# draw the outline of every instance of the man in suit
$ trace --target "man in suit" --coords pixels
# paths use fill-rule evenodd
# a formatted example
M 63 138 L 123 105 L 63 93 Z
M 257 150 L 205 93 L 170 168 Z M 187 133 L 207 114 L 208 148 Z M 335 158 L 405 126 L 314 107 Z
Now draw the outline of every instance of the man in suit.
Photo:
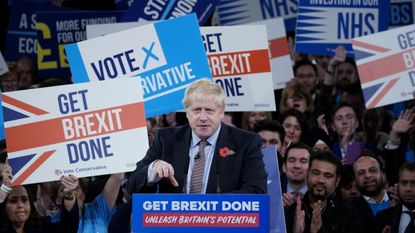
M 308 190 L 306 177 L 309 169 L 309 162 L 311 154 L 311 149 L 306 145 L 302 143 L 294 143 L 288 147 L 285 153 L 283 160 L 283 167 L 284 175 L 281 176 L 281 182 L 283 197 L 283 203 L 285 208 L 291 205 L 295 202 L 297 196 L 300 195 L 302 198 Z
M 353 164 L 353 169 L 355 178 L 355 182 L 358 189 L 362 196 L 351 200 L 350 204 L 359 210 L 364 219 L 366 227 L 366 232 L 373 232 L 373 222 L 377 212 L 384 209 L 389 208 L 393 204 L 392 199 L 387 193 L 385 176 L 384 171 L 384 165 L 380 157 L 369 151 L 364 151 Z
M 286 232 L 293 233 L 313 233 L 322 232 L 329 233 L 364 232 L 364 225 L 363 220 L 357 210 L 343 203 L 337 196 L 335 191 L 340 179 L 340 170 L 341 166 L 340 162 L 331 151 L 323 151 L 321 152 L 314 152 L 310 159 L 307 180 L 308 191 L 305 194 L 302 201 L 298 195 L 295 203 L 285 209 Z
M 265 194 L 267 190 L 267 174 L 265 170 L 261 152 L 261 140 L 258 135 L 220 123 L 224 116 L 225 96 L 221 87 L 209 80 L 203 79 L 191 84 L 187 89 L 183 100 L 189 125 L 160 129 L 157 134 L 153 144 L 149 149 L 145 157 L 137 163 L 137 168 L 129 179 L 128 189 L 130 193 L 144 192 L 177 193 L 258 193 Z
M 388 232 L 393 233 L 406 233 L 415 232 L 414 220 L 415 216 L 415 162 L 410 162 L 404 164 L 399 171 L 398 194 L 401 203 L 395 206 L 381 211 L 376 214 L 374 228 L 375 226 L 375 232 L 384 233 Z

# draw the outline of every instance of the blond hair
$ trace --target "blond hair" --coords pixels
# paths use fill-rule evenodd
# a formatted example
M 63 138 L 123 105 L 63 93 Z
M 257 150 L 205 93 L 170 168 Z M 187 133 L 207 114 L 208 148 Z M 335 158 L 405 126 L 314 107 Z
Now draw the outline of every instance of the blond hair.
M 225 95 L 221 87 L 217 84 L 207 78 L 203 78 L 192 83 L 187 87 L 184 98 L 183 97 L 182 103 L 187 109 L 193 101 L 204 101 L 208 99 L 213 100 L 223 111 L 225 106 Z

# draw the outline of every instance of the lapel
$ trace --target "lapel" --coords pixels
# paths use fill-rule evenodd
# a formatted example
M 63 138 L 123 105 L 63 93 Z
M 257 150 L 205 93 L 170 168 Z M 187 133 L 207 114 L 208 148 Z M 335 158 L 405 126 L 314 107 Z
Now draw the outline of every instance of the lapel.
M 235 151 L 234 141 L 232 140 L 230 131 L 231 131 L 230 127 L 222 123 L 221 126 L 221 130 L 218 137 L 216 144 L 214 153 L 210 170 L 206 193 L 220 193 L 222 188 L 224 184 L 221 183 L 221 176 L 225 173 L 230 157 L 225 157 L 220 156 L 219 151 L 221 148 L 226 147 Z
M 394 214 L 390 217 L 392 217 L 392 220 L 391 233 L 397 233 L 399 232 L 399 228 L 400 220 L 402 212 L 402 204 L 398 204 L 393 210 L 392 213 Z
M 179 188 L 178 192 L 185 192 L 184 187 L 185 187 L 189 164 L 189 151 L 191 136 L 191 129 L 189 125 L 178 128 L 178 130 L 174 133 L 175 139 L 173 147 L 173 159 L 172 163 L 175 171 L 175 176 L 179 184 Z

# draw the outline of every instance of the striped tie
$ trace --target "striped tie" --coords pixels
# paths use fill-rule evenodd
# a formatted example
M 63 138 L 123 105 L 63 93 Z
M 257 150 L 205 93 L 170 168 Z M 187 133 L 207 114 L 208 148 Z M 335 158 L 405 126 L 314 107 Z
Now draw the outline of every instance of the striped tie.
M 195 161 L 192 172 L 191 179 L 190 189 L 189 193 L 201 193 L 202 191 L 202 185 L 204 172 L 205 164 L 205 158 L 204 149 L 207 143 L 207 139 L 203 139 L 199 141 L 199 151 L 197 155 L 196 154 L 194 162 Z

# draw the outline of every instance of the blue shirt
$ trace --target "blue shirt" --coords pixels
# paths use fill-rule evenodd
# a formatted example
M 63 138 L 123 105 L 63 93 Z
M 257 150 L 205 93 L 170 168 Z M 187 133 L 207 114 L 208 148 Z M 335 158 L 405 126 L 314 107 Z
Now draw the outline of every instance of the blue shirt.
M 102 193 L 98 195 L 92 203 L 88 203 L 84 205 L 84 211 L 82 216 L 80 217 L 78 233 L 107 233 L 107 229 L 112 215 L 114 211 L 110 209 Z

